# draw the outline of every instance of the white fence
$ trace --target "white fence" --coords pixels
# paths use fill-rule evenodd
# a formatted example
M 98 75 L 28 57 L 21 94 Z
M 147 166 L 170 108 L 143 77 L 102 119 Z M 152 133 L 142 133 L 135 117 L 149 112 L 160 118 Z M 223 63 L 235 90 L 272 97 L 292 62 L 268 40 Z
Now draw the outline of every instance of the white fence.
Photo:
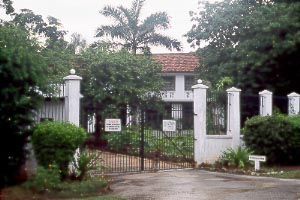
M 226 134 L 222 133 L 219 135 L 207 135 L 206 118 L 206 105 L 207 101 L 206 98 L 208 86 L 202 84 L 200 79 L 197 84 L 192 87 L 193 92 L 194 110 L 194 159 L 197 164 L 206 163 L 212 163 L 216 161 L 222 153 L 222 152 L 231 147 L 235 149 L 239 146 L 243 146 L 244 144 L 243 139 L 240 133 L 241 125 L 240 96 L 241 90 L 233 87 L 227 90 L 227 127 Z M 76 75 L 74 70 L 70 70 L 71 74 L 65 77 L 64 82 L 63 97 L 61 101 L 45 101 L 45 104 L 40 109 L 37 121 L 38 121 L 44 118 L 51 118 L 55 121 L 68 121 L 78 126 L 79 126 L 80 106 L 80 99 L 82 96 L 80 93 L 80 82 L 82 78 Z M 272 92 L 264 90 L 259 93 L 259 112 L 261 116 L 272 115 Z M 288 95 L 288 115 L 294 115 L 299 114 L 300 106 L 300 95 L 294 92 Z
M 39 122 L 46 119 L 56 121 L 67 121 L 79 126 L 80 99 L 82 96 L 80 93 L 80 81 L 83 79 L 75 74 L 75 70 L 70 70 L 70 75 L 64 77 L 64 84 L 58 84 L 58 86 L 54 93 L 49 96 L 45 95 L 45 99 L 43 104 L 37 112 L 35 122 Z
M 223 151 L 227 150 L 229 148 L 235 149 L 239 146 L 243 146 L 244 144 L 242 135 L 240 134 L 241 124 L 240 96 L 241 90 L 233 87 L 227 90 L 227 128 L 226 135 L 222 134 L 218 135 L 207 135 L 206 124 L 206 99 L 208 86 L 202 84 L 202 80 L 198 80 L 198 84 L 197 84 L 192 87 L 194 94 L 194 135 L 195 133 L 194 152 L 195 161 L 197 164 L 208 163 L 213 163 L 219 158 Z M 272 115 L 272 109 L 273 105 L 272 98 L 272 92 L 264 90 L 259 93 L 259 97 L 260 101 L 259 110 L 260 115 L 263 116 Z M 287 95 L 288 99 L 288 115 L 294 115 L 299 114 L 300 95 L 294 92 Z

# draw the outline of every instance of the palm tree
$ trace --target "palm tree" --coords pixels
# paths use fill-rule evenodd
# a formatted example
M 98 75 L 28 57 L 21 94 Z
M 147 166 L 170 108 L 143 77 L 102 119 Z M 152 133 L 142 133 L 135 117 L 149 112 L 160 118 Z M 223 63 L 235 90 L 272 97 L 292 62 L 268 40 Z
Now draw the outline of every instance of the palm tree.
M 137 50 L 146 50 L 150 51 L 150 45 L 157 46 L 164 46 L 170 50 L 175 49 L 180 52 L 181 48 L 181 43 L 175 39 L 168 37 L 157 32 L 160 30 L 165 30 L 170 27 L 170 23 L 169 18 L 166 12 L 159 12 L 152 14 L 142 21 L 140 21 L 140 16 L 141 10 L 146 0 L 134 0 L 132 4 L 130 9 L 120 6 L 116 7 L 106 6 L 99 12 L 107 17 L 111 17 L 116 23 L 112 25 L 103 25 L 98 28 L 96 32 L 96 37 L 110 36 L 112 40 L 117 39 L 122 42 L 118 43 L 123 47 L 131 51 L 135 54 L 137 53 Z

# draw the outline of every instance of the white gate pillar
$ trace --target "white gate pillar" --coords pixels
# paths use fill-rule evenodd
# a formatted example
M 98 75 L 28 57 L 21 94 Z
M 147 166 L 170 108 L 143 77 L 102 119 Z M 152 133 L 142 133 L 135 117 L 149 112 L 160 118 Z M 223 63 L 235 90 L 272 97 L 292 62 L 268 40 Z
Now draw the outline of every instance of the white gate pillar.
M 300 97 L 300 95 L 297 93 L 293 92 L 287 95 L 288 97 L 288 115 L 295 115 L 299 114 Z
M 263 116 L 272 115 L 272 92 L 271 92 L 267 90 L 262 90 L 264 91 L 259 92 L 260 100 L 260 115 Z
M 82 77 L 75 75 L 75 71 L 76 70 L 72 69 L 70 71 L 70 75 L 67 76 L 63 78 L 65 82 L 65 121 L 67 121 L 76 125 L 79 126 L 80 103 L 80 99 L 82 96 L 80 93 L 80 82 L 82 79 Z
M 208 87 L 208 86 L 202 84 L 202 80 L 199 79 L 196 85 L 192 86 L 193 91 L 194 105 L 194 159 L 196 166 L 204 162 L 205 162 L 204 157 L 205 146 L 206 126 L 206 102 L 207 104 L 206 95 Z
M 231 135 L 232 137 L 232 143 L 231 145 L 233 149 L 237 149 L 238 146 L 240 146 L 240 95 L 241 89 L 238 89 L 234 87 L 231 88 L 226 90 L 227 92 L 228 101 L 227 102 L 227 135 Z

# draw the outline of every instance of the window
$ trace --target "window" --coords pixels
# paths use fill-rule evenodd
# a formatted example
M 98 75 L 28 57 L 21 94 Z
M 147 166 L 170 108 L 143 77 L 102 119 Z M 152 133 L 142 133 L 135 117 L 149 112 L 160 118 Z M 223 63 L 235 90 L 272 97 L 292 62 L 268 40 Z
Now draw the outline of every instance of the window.
M 175 91 L 175 76 L 164 76 L 162 77 L 164 81 L 163 91 Z
M 195 85 L 195 77 L 193 76 L 185 76 L 185 91 L 189 91 L 193 89 L 190 88 L 194 85 Z

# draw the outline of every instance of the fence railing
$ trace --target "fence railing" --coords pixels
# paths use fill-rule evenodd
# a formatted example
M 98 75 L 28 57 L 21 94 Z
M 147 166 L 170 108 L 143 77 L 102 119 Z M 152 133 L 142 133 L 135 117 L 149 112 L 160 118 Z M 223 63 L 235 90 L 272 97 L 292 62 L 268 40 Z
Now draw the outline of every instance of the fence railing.
M 226 92 L 220 91 L 214 91 L 208 90 L 207 93 L 207 109 L 206 116 L 207 122 L 206 120 L 207 126 L 207 135 L 225 135 L 226 133 L 227 115 L 226 117 L 227 105 L 227 96 Z

